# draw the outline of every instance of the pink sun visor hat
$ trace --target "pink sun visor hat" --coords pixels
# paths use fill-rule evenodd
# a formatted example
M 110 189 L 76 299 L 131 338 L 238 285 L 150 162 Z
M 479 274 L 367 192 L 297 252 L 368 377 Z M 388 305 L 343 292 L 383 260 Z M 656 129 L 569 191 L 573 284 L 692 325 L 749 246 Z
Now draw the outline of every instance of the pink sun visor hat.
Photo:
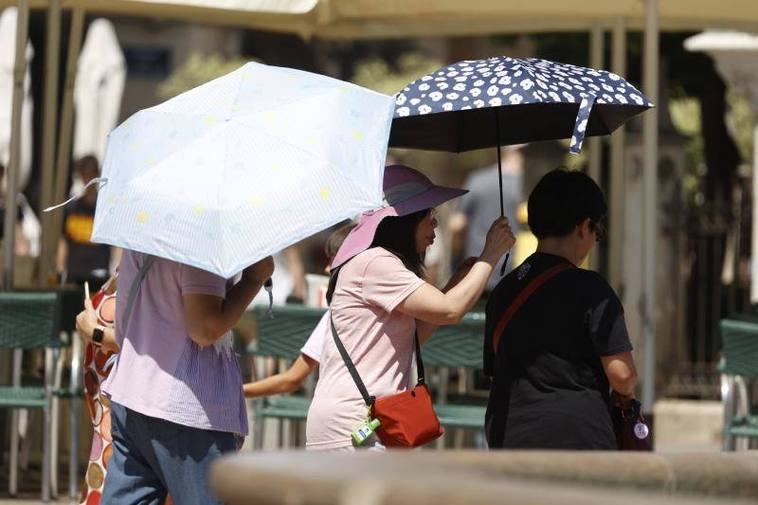
M 439 186 L 432 183 L 430 179 L 418 171 L 409 167 L 401 165 L 393 165 L 385 168 L 383 186 L 385 205 L 381 208 L 366 212 L 361 215 L 356 226 L 346 238 L 337 253 L 330 268 L 336 269 L 358 254 L 368 249 L 371 245 L 380 222 L 386 217 L 396 217 L 405 216 L 421 210 L 433 208 L 443 203 L 467 193 L 467 190 Z

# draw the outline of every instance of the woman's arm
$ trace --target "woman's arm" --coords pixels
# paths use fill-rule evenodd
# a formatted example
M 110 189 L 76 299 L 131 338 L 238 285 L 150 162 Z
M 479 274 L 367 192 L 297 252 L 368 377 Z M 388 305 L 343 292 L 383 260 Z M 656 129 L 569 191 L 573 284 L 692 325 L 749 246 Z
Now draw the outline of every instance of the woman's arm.
M 448 292 L 454 287 L 468 274 L 471 268 L 479 258 L 468 258 L 459 266 L 446 285 L 441 291 L 446 294 Z M 438 327 L 437 325 L 419 320 L 417 320 L 417 330 L 420 342 L 424 343 L 431 337 Z
M 92 337 L 94 330 L 99 324 L 96 311 L 94 309 L 91 300 L 86 299 L 84 303 L 86 308 L 76 316 L 76 326 L 77 332 L 82 339 L 88 343 L 92 342 Z M 100 345 L 105 351 L 114 352 L 119 352 L 120 350 L 115 338 L 115 332 L 113 328 L 105 327 L 103 333 L 103 340 Z
M 277 394 L 290 393 L 300 388 L 305 380 L 313 371 L 317 367 L 319 363 L 313 359 L 301 353 L 289 369 L 284 372 L 251 383 L 247 383 L 243 385 L 244 396 L 250 398 L 273 395 Z
M 497 261 L 490 258 L 486 259 L 481 258 L 472 268 L 468 275 L 454 288 L 448 292 L 444 293 L 428 283 L 421 286 L 398 305 L 398 310 L 424 322 L 437 326 L 455 324 L 472 308 L 481 295 L 488 279 Z
M 189 294 L 183 296 L 184 315 L 188 333 L 191 339 L 200 346 L 204 347 L 212 345 L 228 331 L 232 329 L 242 316 L 247 307 L 273 272 L 273 261 L 270 256 L 243 270 L 242 279 L 229 290 L 223 299 L 217 296 L 201 294 Z
M 478 301 L 495 266 L 504 253 L 512 247 L 515 240 L 506 218 L 502 217 L 493 223 L 488 233 L 486 243 L 482 254 L 462 279 L 446 293 L 427 283 L 416 290 L 398 305 L 398 310 L 423 322 L 435 325 L 447 325 L 457 323 L 474 305 Z M 420 340 L 424 340 L 420 334 Z
M 622 395 L 627 396 L 633 395 L 637 380 L 637 374 L 633 358 L 631 352 L 624 352 L 618 354 L 607 356 L 601 356 L 601 361 L 606 375 L 613 390 Z

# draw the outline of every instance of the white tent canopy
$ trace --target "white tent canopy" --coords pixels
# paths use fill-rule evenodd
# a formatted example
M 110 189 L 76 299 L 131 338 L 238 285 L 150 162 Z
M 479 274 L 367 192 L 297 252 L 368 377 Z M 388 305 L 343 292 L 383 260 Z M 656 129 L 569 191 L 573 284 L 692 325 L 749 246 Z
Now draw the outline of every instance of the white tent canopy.
M 0 15 L 0 164 L 7 167 L 10 159 L 11 121 L 16 30 L 16 7 L 4 9 Z M 23 93 L 24 97 L 21 120 L 21 142 L 18 190 L 24 189 L 30 176 L 32 156 L 32 117 L 33 107 L 30 95 L 30 76 L 28 66 L 34 54 L 31 44 L 27 44 L 26 52 L 27 68 L 24 76 Z
M 113 25 L 109 20 L 101 18 L 92 22 L 86 35 L 78 63 L 74 95 L 76 114 L 73 151 L 75 159 L 88 155 L 94 155 L 102 164 L 108 133 L 117 125 L 126 77 L 126 68 L 125 59 L 119 45 Z

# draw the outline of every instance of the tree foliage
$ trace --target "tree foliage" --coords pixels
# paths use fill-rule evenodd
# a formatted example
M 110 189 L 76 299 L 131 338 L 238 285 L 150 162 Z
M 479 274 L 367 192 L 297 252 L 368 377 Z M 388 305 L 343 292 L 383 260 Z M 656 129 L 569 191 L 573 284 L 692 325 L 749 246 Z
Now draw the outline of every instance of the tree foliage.
M 183 64 L 176 68 L 167 79 L 160 83 L 158 87 L 158 94 L 161 99 L 168 99 L 188 90 L 233 71 L 249 61 L 247 59 L 237 58 L 226 58 L 217 54 L 192 53 Z
M 357 84 L 379 92 L 392 95 L 400 91 L 409 83 L 443 66 L 443 62 L 423 55 L 419 53 L 411 52 L 403 55 L 398 58 L 395 69 L 386 60 L 379 58 L 371 58 L 358 62 L 352 81 Z

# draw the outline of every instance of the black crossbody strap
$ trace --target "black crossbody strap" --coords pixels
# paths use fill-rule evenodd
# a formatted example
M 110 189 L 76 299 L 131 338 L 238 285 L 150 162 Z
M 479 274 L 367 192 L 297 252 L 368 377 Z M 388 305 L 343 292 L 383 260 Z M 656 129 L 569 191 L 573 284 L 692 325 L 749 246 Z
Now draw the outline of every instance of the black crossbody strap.
M 418 337 L 418 332 L 416 331 L 414 335 L 415 344 L 416 352 L 417 378 L 417 384 L 425 384 L 425 374 L 420 345 Z
M 369 394 L 353 362 L 339 337 L 334 324 L 333 315 L 330 308 L 330 324 L 332 336 L 336 346 L 354 382 L 365 402 L 367 406 L 371 406 L 375 401 L 375 397 Z M 417 332 L 414 335 L 416 351 L 416 357 L 418 384 L 425 384 L 425 375 L 419 340 Z
M 373 405 L 376 397 L 370 396 L 356 368 L 339 337 L 334 324 L 333 315 L 330 308 L 330 323 L 332 335 L 336 346 L 348 370 L 364 400 L 365 404 L 369 406 Z

